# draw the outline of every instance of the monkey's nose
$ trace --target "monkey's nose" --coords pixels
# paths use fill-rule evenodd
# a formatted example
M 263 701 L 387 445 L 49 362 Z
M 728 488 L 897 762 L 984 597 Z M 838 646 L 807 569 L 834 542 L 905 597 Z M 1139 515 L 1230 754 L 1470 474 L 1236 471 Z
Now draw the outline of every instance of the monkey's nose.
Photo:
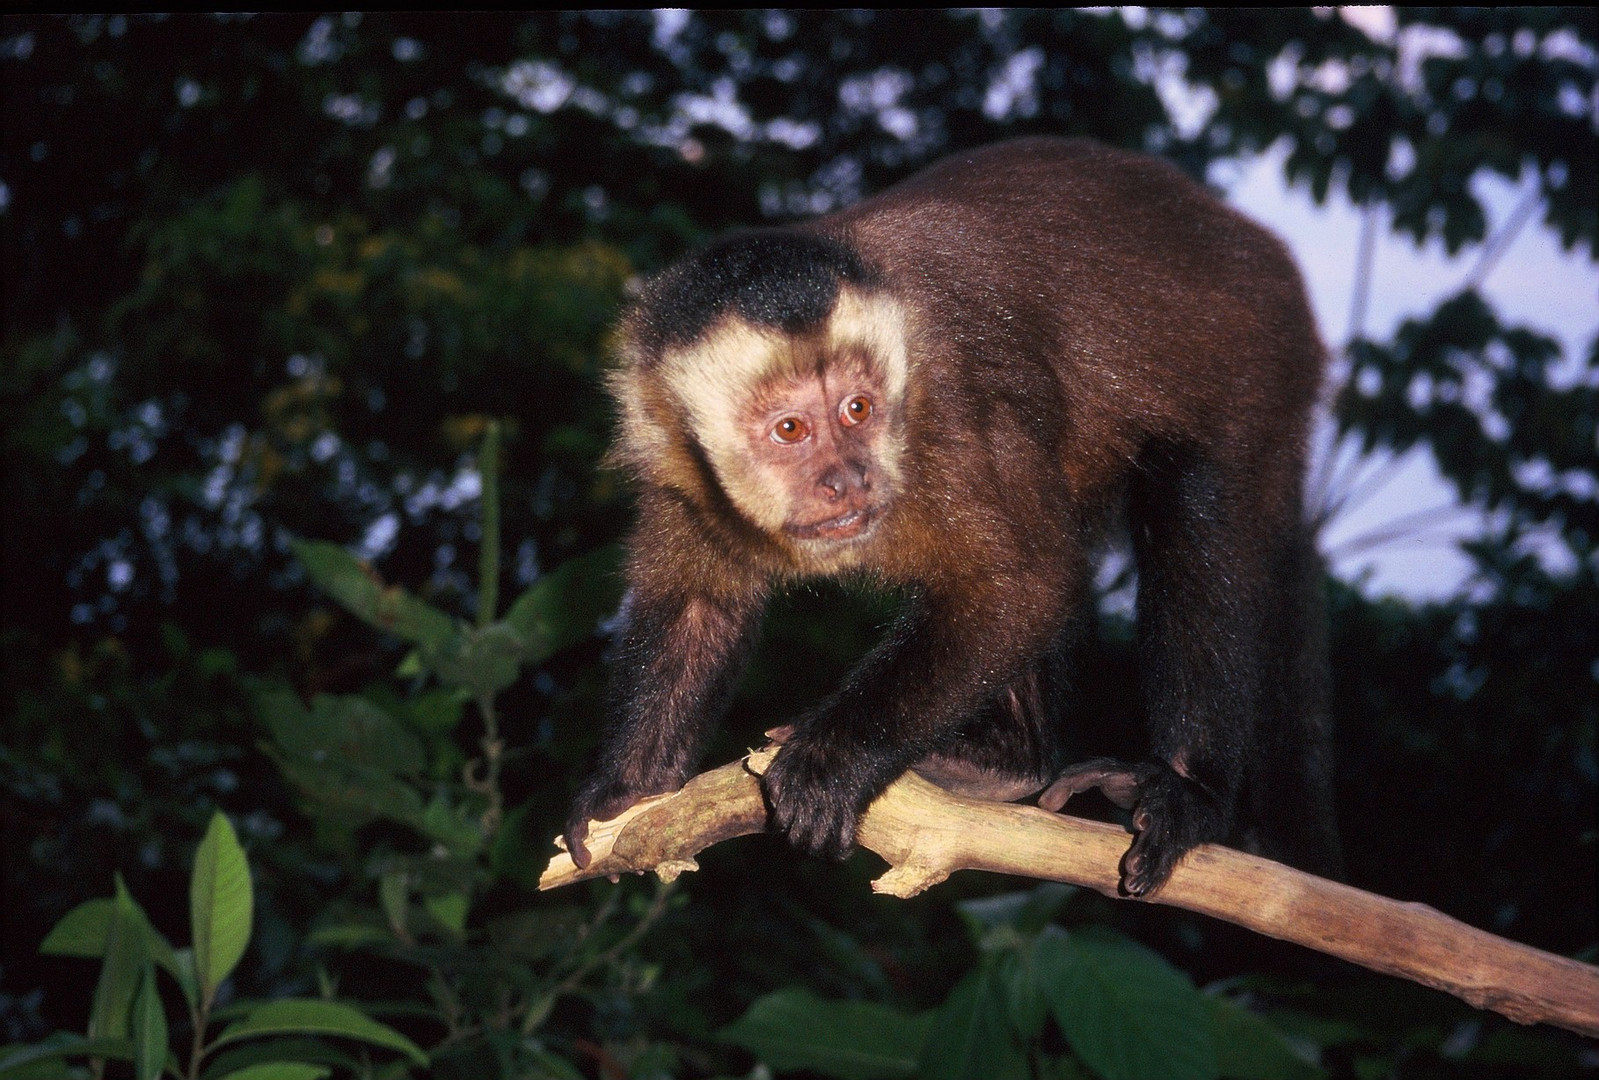
M 839 463 L 828 468 L 818 477 L 817 487 L 823 496 L 832 502 L 843 498 L 859 490 L 870 490 L 868 472 L 862 467 Z

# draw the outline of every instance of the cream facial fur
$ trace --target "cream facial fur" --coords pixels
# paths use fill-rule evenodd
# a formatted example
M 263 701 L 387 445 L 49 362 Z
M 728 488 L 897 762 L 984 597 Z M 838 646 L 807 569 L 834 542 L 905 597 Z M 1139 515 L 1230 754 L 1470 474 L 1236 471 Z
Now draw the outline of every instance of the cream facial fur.
M 885 421 L 899 416 L 909 378 L 904 310 L 886 295 L 868 293 L 841 287 L 833 309 L 818 332 L 797 337 L 729 315 L 693 344 L 665 352 L 658 369 L 659 378 L 703 450 L 724 492 L 745 516 L 768 533 L 777 534 L 792 520 L 786 491 L 771 482 L 751 460 L 750 402 L 759 401 L 764 391 L 785 381 L 813 378 L 822 370 L 841 371 L 865 366 L 882 398 L 880 405 Z M 896 433 L 885 438 L 875 465 L 887 492 L 898 488 L 904 440 Z M 635 403 L 623 402 L 624 415 L 630 422 L 647 420 L 635 393 Z M 663 431 L 649 442 L 664 445 L 670 438 Z

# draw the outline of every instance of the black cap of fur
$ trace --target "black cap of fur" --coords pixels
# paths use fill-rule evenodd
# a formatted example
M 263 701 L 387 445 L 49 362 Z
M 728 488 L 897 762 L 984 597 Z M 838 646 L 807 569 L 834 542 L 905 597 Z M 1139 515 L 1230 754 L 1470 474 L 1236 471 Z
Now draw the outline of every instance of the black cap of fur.
M 649 285 L 634 316 L 638 344 L 650 355 L 698 340 L 723 314 L 732 313 L 753 324 L 771 326 L 788 333 L 799 333 L 822 322 L 833 308 L 840 281 L 866 286 L 875 276 L 855 251 L 835 240 L 810 233 L 771 229 L 744 232 L 721 239 L 675 264 Z

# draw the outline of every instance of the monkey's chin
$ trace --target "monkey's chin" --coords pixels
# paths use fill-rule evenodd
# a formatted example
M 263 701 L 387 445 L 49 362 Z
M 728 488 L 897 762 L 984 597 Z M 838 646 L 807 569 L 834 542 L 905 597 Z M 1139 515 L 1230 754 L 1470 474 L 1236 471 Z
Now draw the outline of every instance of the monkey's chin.
M 864 507 L 821 522 L 803 525 L 787 525 L 786 532 L 792 537 L 799 540 L 830 541 L 841 541 L 855 539 L 865 536 L 875 523 L 877 515 L 873 507 Z

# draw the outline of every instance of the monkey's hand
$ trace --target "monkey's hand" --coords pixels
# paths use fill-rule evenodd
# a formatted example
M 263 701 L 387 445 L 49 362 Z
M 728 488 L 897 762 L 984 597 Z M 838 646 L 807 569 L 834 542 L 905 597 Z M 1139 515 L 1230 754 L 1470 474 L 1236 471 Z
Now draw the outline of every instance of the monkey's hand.
M 1213 797 L 1199 785 L 1158 760 L 1127 764 L 1111 758 L 1097 758 L 1069 767 L 1039 796 L 1038 806 L 1057 813 L 1073 795 L 1096 787 L 1115 805 L 1131 810 L 1135 839 L 1122 861 L 1122 889 L 1131 896 L 1142 896 L 1164 884 L 1182 855 L 1199 843 L 1224 840 L 1227 819 Z
M 787 728 L 768 733 L 784 744 L 760 780 L 772 829 L 785 835 L 794 846 L 810 854 L 842 861 L 854 848 L 857 828 L 867 806 L 904 770 L 897 762 L 881 762 L 858 746 L 841 746 L 822 731 Z

